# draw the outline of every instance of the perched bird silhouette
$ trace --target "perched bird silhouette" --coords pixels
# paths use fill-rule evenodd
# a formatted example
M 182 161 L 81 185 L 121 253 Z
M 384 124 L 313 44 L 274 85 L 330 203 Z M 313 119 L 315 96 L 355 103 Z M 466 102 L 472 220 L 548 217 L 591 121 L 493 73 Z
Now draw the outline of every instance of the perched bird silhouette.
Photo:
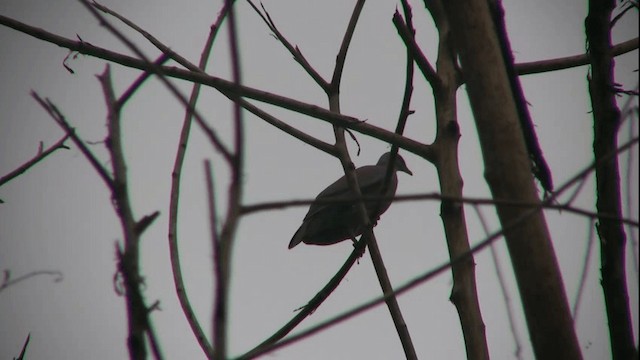
M 331 245 L 349 239 L 355 241 L 355 237 L 362 234 L 366 228 L 358 211 L 358 202 L 328 203 L 319 203 L 318 200 L 339 199 L 347 199 L 355 197 L 350 190 L 346 177 L 343 176 L 322 191 L 311 205 L 300 227 L 294 235 L 289 244 L 289 250 L 301 242 L 314 245 Z M 400 155 L 396 156 L 392 175 L 385 194 L 381 194 L 391 153 L 389 152 L 382 155 L 376 165 L 371 165 L 358 168 L 355 171 L 362 195 L 367 197 L 374 196 L 393 196 L 397 188 L 397 178 L 396 171 L 401 171 L 413 175 Z M 365 207 L 371 221 L 375 223 L 391 204 L 390 198 L 385 200 L 365 202 Z

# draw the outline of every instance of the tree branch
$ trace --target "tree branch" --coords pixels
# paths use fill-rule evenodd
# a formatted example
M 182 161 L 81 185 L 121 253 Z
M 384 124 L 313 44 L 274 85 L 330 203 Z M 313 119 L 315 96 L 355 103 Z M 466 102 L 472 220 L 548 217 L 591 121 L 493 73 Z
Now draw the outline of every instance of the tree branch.
M 0 186 L 1 186 L 24 173 L 39 162 L 55 151 L 61 149 L 69 149 L 69 147 L 64 144 L 71 135 L 67 134 L 50 147 L 43 151 L 41 142 L 37 155 L 32 158 L 4 176 L 0 177 Z
M 615 0 L 590 0 L 588 14 L 585 21 L 585 25 L 591 74 L 588 78 L 589 92 L 593 110 L 594 132 L 593 150 L 595 159 L 617 148 L 617 139 L 620 122 L 620 111 L 617 107 L 614 90 L 614 64 L 610 53 L 611 41 L 611 14 L 615 6 Z M 601 262 L 602 284 L 609 327 L 609 332 L 613 359 L 622 360 L 638 358 L 638 354 L 633 336 L 633 329 L 629 307 L 625 261 L 626 257 L 626 238 L 623 226 L 619 221 L 599 218 L 597 227 L 601 248 Z M 599 212 L 622 216 L 618 158 L 614 157 L 596 166 L 596 207 Z

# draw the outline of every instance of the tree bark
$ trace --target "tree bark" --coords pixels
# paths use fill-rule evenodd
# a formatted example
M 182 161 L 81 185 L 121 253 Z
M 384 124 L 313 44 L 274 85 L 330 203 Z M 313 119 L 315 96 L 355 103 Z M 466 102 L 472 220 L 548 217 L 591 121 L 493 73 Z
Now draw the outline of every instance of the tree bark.
M 485 165 L 485 176 L 494 199 L 534 203 L 539 201 L 522 132 L 495 29 L 485 0 L 452 0 L 443 2 L 453 30 L 455 46 L 460 58 L 468 94 L 474 115 Z M 535 356 L 539 359 L 582 359 L 559 269 L 543 213 L 539 210 L 521 224 L 504 233 L 517 280 Z M 506 227 L 529 211 L 527 208 L 497 205 L 497 210 L 502 226 Z
M 589 4 L 589 13 L 585 21 L 585 25 L 591 65 L 591 75 L 588 81 L 594 120 L 594 137 L 593 148 L 597 165 L 595 169 L 597 200 L 596 205 L 598 213 L 613 215 L 617 218 L 622 218 L 618 160 L 617 156 L 608 156 L 617 149 L 617 136 L 620 123 L 620 112 L 616 104 L 613 73 L 614 63 L 612 59 L 610 29 L 611 13 L 615 6 L 615 0 L 591 0 Z M 609 330 L 613 359 L 619 360 L 636 359 L 638 355 L 634 343 L 626 282 L 625 263 L 625 250 L 626 238 L 621 222 L 614 219 L 599 218 L 597 228 L 600 239 L 602 284 L 609 326 Z

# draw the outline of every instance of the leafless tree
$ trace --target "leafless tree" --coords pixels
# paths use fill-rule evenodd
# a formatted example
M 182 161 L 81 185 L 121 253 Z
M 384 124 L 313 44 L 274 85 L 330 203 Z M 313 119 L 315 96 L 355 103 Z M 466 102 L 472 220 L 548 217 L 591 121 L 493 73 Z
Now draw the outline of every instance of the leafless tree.
M 477 290 L 474 253 L 505 237 L 535 355 L 539 359 L 582 359 L 582 354 L 574 326 L 573 317 L 543 210 L 560 209 L 596 220 L 601 247 L 602 279 L 613 359 L 637 359 L 627 286 L 625 225 L 637 229 L 638 221 L 624 217 L 618 155 L 637 146 L 637 137 L 622 145 L 617 144 L 619 125 L 638 110 L 633 100 L 620 112 L 615 96 L 623 91 L 615 86 L 613 74 L 615 56 L 638 49 L 638 37 L 616 45 L 611 43 L 611 29 L 619 17 L 612 16 L 615 1 L 591 0 L 585 30 L 589 50 L 583 55 L 523 64 L 514 63 L 500 0 L 443 1 L 425 0 L 424 5 L 439 34 L 435 67 L 416 38 L 412 6 L 404 0 L 391 19 L 406 50 L 405 91 L 395 130 L 391 131 L 341 113 L 341 84 L 349 49 L 366 1 L 356 0 L 329 78 L 322 74 L 284 34 L 266 7 L 248 2 L 253 12 L 326 96 L 326 108 L 243 85 L 241 69 L 241 48 L 237 32 L 239 21 L 236 2 L 227 0 L 213 22 L 199 64 L 193 64 L 122 14 L 96 2 L 79 1 L 105 30 L 119 40 L 133 56 L 55 34 L 0 14 L 0 25 L 70 50 L 109 62 L 98 77 L 106 102 L 108 167 L 56 105 L 43 94 L 34 91 L 32 97 L 65 132 L 61 140 L 0 179 L 0 187 L 69 142 L 84 155 L 108 188 L 121 226 L 122 240 L 117 246 L 117 290 L 124 294 L 128 323 L 127 345 L 130 359 L 163 358 L 162 345 L 152 324 L 153 311 L 158 305 L 146 300 L 142 278 L 152 275 L 142 273 L 140 265 L 140 239 L 158 216 L 158 211 L 145 215 L 134 213 L 120 118 L 125 105 L 150 77 L 156 77 L 186 110 L 171 176 L 168 237 L 174 286 L 185 316 L 206 358 L 229 359 L 229 297 L 237 232 L 242 217 L 256 212 L 310 204 L 309 200 L 248 204 L 243 200 L 246 153 L 245 114 L 250 113 L 283 132 L 337 159 L 343 168 L 359 212 L 367 229 L 337 273 L 288 323 L 236 359 L 254 358 L 324 330 L 385 302 L 407 359 L 419 358 L 397 297 L 450 268 L 453 280 L 450 298 L 458 313 L 468 359 L 488 359 L 490 353 Z M 364 203 L 381 199 L 362 197 L 347 142 L 360 133 L 390 144 L 395 155 L 399 149 L 415 154 L 437 169 L 440 193 L 397 197 L 395 201 L 440 201 L 440 214 L 450 258 L 407 284 L 393 288 Z M 593 109 L 594 133 L 594 162 L 567 182 L 556 187 L 539 145 L 519 80 L 519 76 L 565 69 L 589 64 L 589 88 Z M 213 258 L 214 288 L 213 318 L 209 320 L 196 316 L 184 285 L 178 243 L 178 223 L 182 171 L 193 120 L 222 159 L 229 173 L 225 210 L 220 214 L 219 178 L 209 160 L 204 165 Z M 332 294 L 346 274 L 368 249 L 383 295 L 296 335 L 289 335 Z M 458 148 L 460 133 L 456 95 L 465 84 L 477 128 L 491 199 L 464 198 Z M 416 68 L 432 90 L 435 107 L 435 140 L 429 143 L 404 136 L 405 125 L 412 114 L 413 91 Z M 233 107 L 231 136 L 226 139 L 198 110 L 198 98 L 203 86 L 228 98 Z M 501 227 L 471 247 L 464 204 L 495 206 Z M 333 128 L 334 140 L 331 144 L 279 119 L 257 103 L 279 107 L 322 121 Z M 227 33 L 232 75 L 230 80 L 210 75 L 205 68 L 220 29 Z M 596 171 L 596 211 L 581 209 L 559 199 Z M 114 64 L 143 71 L 124 92 L 117 94 L 111 81 Z M 149 58 L 131 38 L 135 32 L 141 34 L 160 52 L 156 59 Z M 177 78 L 194 84 L 188 98 L 172 83 Z M 636 2 L 623 3 L 619 16 L 635 16 L 625 10 L 637 8 Z M 213 335 L 210 339 L 203 328 L 210 322 Z M 637 89 L 626 94 L 631 99 L 637 96 Z M 181 67 L 164 65 L 170 59 Z M 538 185 L 546 194 L 541 200 Z

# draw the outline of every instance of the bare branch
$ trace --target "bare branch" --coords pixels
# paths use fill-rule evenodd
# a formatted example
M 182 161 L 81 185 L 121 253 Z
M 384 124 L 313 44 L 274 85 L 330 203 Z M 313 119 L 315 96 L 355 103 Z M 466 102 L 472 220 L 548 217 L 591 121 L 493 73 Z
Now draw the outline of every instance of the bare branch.
M 360 15 L 365 3 L 365 0 L 358 0 L 353 11 L 342 41 L 340 49 L 336 57 L 336 64 L 334 68 L 334 73 L 333 73 L 329 91 L 327 95 L 331 96 L 331 94 L 336 92 L 339 90 L 347 52 L 351 41 Z
M 400 37 L 425 78 L 433 88 L 438 88 L 441 84 L 441 80 L 415 40 L 414 31 L 408 28 L 397 9 L 392 19 L 394 25 Z
M 157 75 L 160 80 L 181 103 L 183 106 L 188 107 L 189 103 L 185 96 L 165 77 L 161 67 L 153 63 L 137 46 L 118 30 L 113 26 L 100 14 L 88 0 L 79 0 L 96 19 L 100 21 L 101 25 L 103 26 L 140 58 L 145 65 L 145 68 Z M 193 113 L 197 122 L 216 150 L 224 156 L 227 161 L 231 161 L 231 155 L 228 150 L 218 137 L 216 133 L 212 130 L 204 120 L 197 109 L 193 109 Z
M 21 165 L 17 168 L 5 175 L 0 178 L 0 186 L 1 186 L 24 173 L 39 162 L 46 158 L 49 155 L 57 150 L 62 149 L 70 149 L 64 144 L 68 138 L 69 139 L 69 134 L 67 134 L 50 147 L 43 151 L 42 148 L 42 143 L 40 143 L 40 147 L 36 156 Z
M 21 352 L 17 358 L 13 358 L 16 360 L 24 360 L 25 358 L 26 351 L 30 340 L 30 333 L 29 333 L 23 345 Z
M 2 282 L 0 284 L 0 292 L 10 287 L 28 279 L 35 276 L 44 275 L 54 276 L 53 282 L 58 282 L 62 281 L 64 277 L 61 271 L 53 270 L 40 270 L 34 271 L 18 277 L 14 279 L 11 279 L 11 274 L 9 270 L 4 270 L 4 274 Z
M 516 359 L 522 360 L 522 347 L 520 338 L 515 321 L 515 314 L 507 286 L 506 281 L 504 277 L 500 260 L 495 244 L 491 243 L 490 247 L 491 257 L 494 264 L 496 276 L 500 287 L 509 323 L 511 333 L 515 346 L 514 354 Z M 473 207 L 482 226 L 485 236 L 489 236 L 490 232 L 485 218 L 480 208 L 476 204 Z
M 362 255 L 365 249 L 365 242 L 361 241 L 356 244 L 354 249 L 343 265 L 324 287 L 288 322 L 267 339 L 251 350 L 236 359 L 253 359 L 266 352 L 278 341 L 289 333 L 307 317 L 313 313 L 328 297 L 334 291 L 351 268 Z
M 42 99 L 36 92 L 32 91 L 31 94 L 34 99 L 45 109 L 58 125 L 59 125 L 78 147 L 85 157 L 103 180 L 112 193 L 114 189 L 114 181 L 105 168 L 101 164 L 97 158 L 88 148 L 80 137 L 76 134 L 75 130 L 66 120 L 64 116 L 57 108 L 57 107 L 46 98 Z
M 616 1 L 602 0 L 590 0 L 585 25 L 590 65 L 590 75 L 588 79 L 588 86 L 592 107 L 594 135 L 593 144 L 594 158 L 599 158 L 617 148 L 618 129 L 621 123 L 621 114 L 616 102 L 614 90 L 614 64 L 611 52 L 611 16 Z M 626 272 L 626 235 L 621 222 L 600 218 L 598 222 L 597 229 L 600 240 L 602 285 L 604 296 L 613 359 L 619 360 L 638 358 L 638 351 L 634 338 L 631 311 L 629 305 Z M 596 166 L 596 207 L 599 212 L 622 216 L 618 157 L 612 157 Z
M 233 249 L 236 231 L 240 220 L 240 211 L 243 193 L 244 147 L 245 132 L 242 110 L 239 104 L 233 102 L 233 153 L 229 162 L 231 173 L 231 181 L 229 185 L 226 218 L 220 234 L 220 238 L 218 244 L 219 248 L 216 254 L 217 294 L 214 304 L 213 321 L 214 347 L 214 359 L 221 360 L 227 359 L 228 319 L 228 300 Z M 226 0 L 229 9 L 227 20 L 231 62 L 232 78 L 234 84 L 241 84 L 240 54 L 239 50 L 235 9 L 231 5 L 231 0 Z
M 148 71 L 146 71 L 138 77 L 127 89 L 118 99 L 116 105 L 118 108 L 122 108 L 124 105 L 142 85 L 142 84 L 154 74 Z M 166 53 L 163 53 L 154 61 L 154 65 L 160 66 L 166 62 L 169 58 Z
M 326 92 L 329 90 L 329 84 L 311 65 L 307 60 L 298 46 L 293 46 L 279 30 L 263 4 L 261 2 L 261 7 L 264 12 L 264 15 L 251 0 L 247 0 L 247 1 L 253 9 L 261 18 L 273 33 L 276 38 L 290 53 L 293 57 L 320 87 Z
M 185 115 L 177 149 L 173 169 L 170 195 L 168 236 L 171 264 L 175 289 L 184 314 L 200 346 L 208 359 L 213 359 L 214 353 L 213 348 L 206 336 L 193 310 L 185 289 L 180 262 L 177 227 L 180 192 L 181 175 L 191 127 L 193 115 L 192 109 L 195 109 L 201 87 L 200 83 L 194 83 Z M 221 24 L 228 13 L 229 8 L 225 3 L 211 27 L 201 55 L 198 67 L 201 72 L 205 69 L 212 51 L 213 45 Z
M 334 146 L 309 135 L 294 127 L 289 125 L 264 111 L 247 101 L 241 98 L 233 100 L 250 112 L 266 121 L 268 123 L 290 135 L 312 146 L 317 149 L 334 156 L 337 154 Z
M 581 273 L 578 289 L 576 294 L 572 308 L 573 320 L 576 324 L 578 317 L 578 312 L 587 278 L 591 258 L 591 254 L 593 247 L 595 239 L 595 219 L 591 219 L 588 223 L 588 227 L 587 246 L 583 260 L 583 267 Z
M 530 62 L 520 63 L 515 64 L 515 68 L 518 75 L 527 75 L 567 69 L 580 66 L 584 66 L 589 64 L 589 58 L 588 54 L 581 54 L 571 56 L 553 59 Z M 640 44 L 640 38 L 636 38 L 623 42 L 612 47 L 610 51 L 613 56 L 618 56 L 638 49 Z
M 316 106 L 275 94 L 241 85 L 219 78 L 198 72 L 190 71 L 165 66 L 160 68 L 163 75 L 194 82 L 213 87 L 232 100 L 240 96 L 253 99 L 326 121 L 338 126 L 344 127 L 398 146 L 430 161 L 434 159 L 433 149 L 429 146 L 405 137 L 399 136 L 392 132 L 369 124 L 356 118 L 339 114 Z M 0 24 L 9 26 L 24 33 L 58 45 L 87 55 L 94 56 L 126 66 L 156 72 L 152 63 L 100 48 L 94 46 L 84 42 L 78 42 L 46 32 L 0 15 Z M 210 138 L 215 136 L 196 111 L 196 120 Z M 230 154 L 227 150 L 222 154 Z M 215 139 L 214 144 L 220 140 Z M 225 155 L 226 158 L 231 155 Z

